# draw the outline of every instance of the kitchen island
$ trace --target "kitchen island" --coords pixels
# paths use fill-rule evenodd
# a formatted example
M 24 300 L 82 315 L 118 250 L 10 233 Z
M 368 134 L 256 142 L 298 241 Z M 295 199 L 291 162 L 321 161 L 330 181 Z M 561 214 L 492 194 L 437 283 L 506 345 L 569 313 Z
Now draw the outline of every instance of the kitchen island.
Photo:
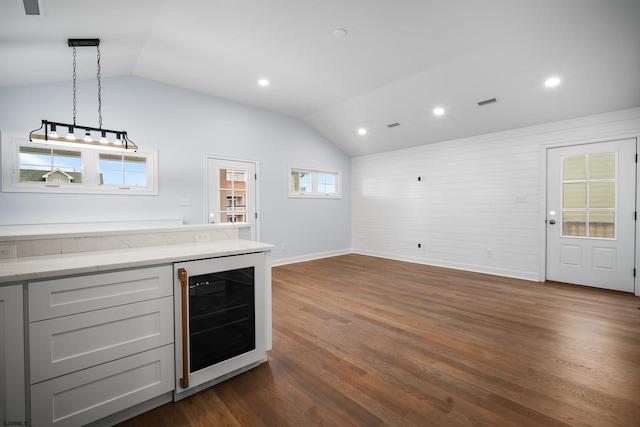
M 0 313 L 3 317 L 4 338 L 2 359 L 7 381 L 0 396 L 0 408 L 9 408 L 0 415 L 1 421 L 15 425 L 110 425 L 172 400 L 176 386 L 174 359 L 180 343 L 174 343 L 174 299 L 177 279 L 173 264 L 208 259 L 230 259 L 247 254 L 258 254 L 263 258 L 265 285 L 260 302 L 262 317 L 258 322 L 264 329 L 267 350 L 271 348 L 271 302 L 270 245 L 236 238 L 233 230 L 204 226 L 183 226 L 151 230 L 135 230 L 81 233 L 43 234 L 35 236 L 0 236 L 0 245 L 15 245 L 16 258 L 0 259 Z

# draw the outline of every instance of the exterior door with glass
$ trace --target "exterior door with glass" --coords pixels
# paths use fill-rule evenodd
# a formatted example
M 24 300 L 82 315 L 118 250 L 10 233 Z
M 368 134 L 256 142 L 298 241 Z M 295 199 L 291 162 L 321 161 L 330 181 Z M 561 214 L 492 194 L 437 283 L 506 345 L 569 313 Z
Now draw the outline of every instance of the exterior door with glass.
M 228 224 L 239 225 L 250 232 L 250 240 L 257 240 L 256 189 L 256 163 L 252 162 L 208 157 L 207 162 L 208 211 L 207 215 L 208 223 L 223 225 Z M 240 232 L 247 237 L 246 233 Z
M 635 223 L 636 139 L 623 140 L 547 149 L 547 279 L 562 282 L 629 292 L 634 292 L 635 244 Z

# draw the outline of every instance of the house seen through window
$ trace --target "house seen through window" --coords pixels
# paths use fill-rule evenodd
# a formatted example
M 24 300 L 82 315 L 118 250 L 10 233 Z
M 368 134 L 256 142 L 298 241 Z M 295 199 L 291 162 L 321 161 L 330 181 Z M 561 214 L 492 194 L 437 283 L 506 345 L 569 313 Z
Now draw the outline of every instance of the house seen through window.
M 19 178 L 20 182 L 42 182 L 53 183 L 78 184 L 82 183 L 82 165 L 81 152 L 77 151 L 69 150 L 56 149 L 44 147 L 26 147 L 22 146 L 19 153 L 20 171 Z

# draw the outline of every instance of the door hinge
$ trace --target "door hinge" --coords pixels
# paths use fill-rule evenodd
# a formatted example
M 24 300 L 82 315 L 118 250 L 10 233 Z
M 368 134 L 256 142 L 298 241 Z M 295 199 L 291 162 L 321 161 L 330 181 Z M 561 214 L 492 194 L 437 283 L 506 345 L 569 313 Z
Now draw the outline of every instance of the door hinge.
M 257 178 L 257 174 L 254 174 L 254 180 L 255 180 L 259 179 Z
M 258 213 L 256 211 L 255 215 L 255 219 L 259 218 L 258 217 Z
M 633 272 L 633 277 L 636 277 L 636 270 L 634 267 Z

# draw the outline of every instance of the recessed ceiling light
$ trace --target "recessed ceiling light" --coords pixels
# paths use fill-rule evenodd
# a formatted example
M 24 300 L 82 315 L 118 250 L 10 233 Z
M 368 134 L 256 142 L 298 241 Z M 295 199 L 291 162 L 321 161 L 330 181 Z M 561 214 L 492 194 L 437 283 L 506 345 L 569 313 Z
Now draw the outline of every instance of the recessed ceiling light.
M 261 86 L 265 87 L 269 85 L 269 81 L 266 79 L 260 79 L 259 81 L 258 79 L 258 84 Z
M 544 83 L 546 87 L 554 87 L 559 85 L 560 83 L 560 79 L 557 77 L 550 77 Z
M 339 28 L 341 29 L 335 29 L 333 33 L 334 37 L 338 38 L 342 38 L 346 37 L 347 33 L 347 30 L 343 29 Z
M 358 134 L 362 135 L 366 135 L 367 134 L 367 130 L 364 128 L 359 128 L 358 130 Z
M 440 107 L 438 107 L 434 109 L 433 112 L 434 115 L 439 116 L 443 115 L 445 111 L 444 108 Z

